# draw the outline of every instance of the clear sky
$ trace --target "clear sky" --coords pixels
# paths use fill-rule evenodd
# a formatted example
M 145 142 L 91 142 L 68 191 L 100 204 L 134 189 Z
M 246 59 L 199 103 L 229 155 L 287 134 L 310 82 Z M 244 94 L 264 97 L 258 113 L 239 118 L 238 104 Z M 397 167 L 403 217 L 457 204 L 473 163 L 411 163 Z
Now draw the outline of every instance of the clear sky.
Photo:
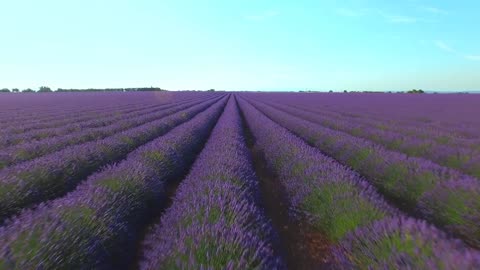
M 480 0 L 400 0 L 396 1 L 362 0 L 339 1 L 305 0 L 290 1 L 270 0 L 79 0 L 0 0 L 0 88 L 35 88 L 44 85 L 54 88 L 77 88 L 157 86 L 168 89 L 289 90 L 300 89 L 325 90 L 405 90 L 416 88 L 431 90 L 480 90 Z

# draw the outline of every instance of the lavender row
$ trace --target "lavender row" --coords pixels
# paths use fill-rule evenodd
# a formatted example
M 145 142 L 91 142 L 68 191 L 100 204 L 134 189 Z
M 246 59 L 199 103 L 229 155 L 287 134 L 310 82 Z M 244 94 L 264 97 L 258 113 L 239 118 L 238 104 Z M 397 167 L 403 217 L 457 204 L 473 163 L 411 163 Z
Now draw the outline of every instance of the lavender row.
M 195 95 L 184 93 L 174 93 L 168 92 L 148 93 L 144 92 L 130 93 L 58 93 L 27 95 L 4 95 L 0 101 L 0 105 L 3 115 L 0 119 L 0 125 L 12 123 L 12 121 L 17 122 L 36 121 L 42 118 L 46 120 L 54 121 L 66 116 L 73 116 L 91 111 L 106 112 L 119 107 L 145 105 L 149 105 L 175 102 Z
M 171 207 L 166 211 L 159 223 L 154 226 L 144 242 L 144 258 L 139 269 L 281 269 L 285 266 L 274 253 L 272 247 L 272 229 L 258 205 L 259 189 L 243 134 L 241 121 L 235 101 L 231 99 L 206 145 L 194 164 L 189 174 L 182 182 L 178 188 Z
M 476 250 L 469 249 L 460 241 L 451 239 L 443 232 L 424 222 L 400 216 L 378 220 L 369 226 L 359 228 L 349 234 L 333 249 L 333 253 L 338 263 L 338 268 L 347 270 L 356 269 L 411 269 L 434 270 L 455 270 L 459 269 L 470 270 L 480 269 L 480 253 Z
M 55 136 L 60 136 L 75 132 L 79 132 L 85 129 L 104 127 L 112 124 L 120 120 L 128 119 L 147 114 L 149 112 L 153 112 L 161 108 L 167 108 L 184 103 L 195 101 L 207 100 L 204 96 L 200 99 L 187 99 L 176 102 L 164 104 L 156 104 L 147 106 L 146 104 L 141 104 L 136 107 L 129 107 L 122 110 L 111 111 L 106 114 L 100 115 L 94 112 L 92 116 L 73 119 L 64 119 L 59 123 L 63 123 L 63 125 L 51 127 L 52 123 L 45 123 L 48 128 L 41 128 L 31 129 L 22 133 L 18 133 L 5 131 L 1 134 L 0 141 L 0 148 L 10 145 L 30 142 L 33 140 L 37 141 L 46 138 L 51 138 Z M 26 129 L 22 126 L 17 128 L 17 131 Z
M 480 100 L 480 96 L 451 94 L 447 95 L 439 95 L 369 94 L 308 94 L 291 93 L 261 94 L 251 94 L 259 99 L 283 102 L 300 105 L 305 108 L 320 108 L 324 111 L 332 111 L 359 119 L 376 119 L 383 123 L 387 122 L 404 127 L 412 127 L 414 132 L 419 132 L 426 135 L 430 133 L 436 134 L 440 131 L 455 137 L 470 138 L 478 138 L 480 134 L 480 120 L 477 116 L 480 112 L 478 104 Z
M 367 115 L 363 115 L 356 113 L 341 111 L 336 112 L 333 108 L 312 108 L 308 106 L 304 106 L 300 103 L 294 103 L 278 101 L 278 103 L 287 105 L 299 109 L 307 111 L 328 117 L 331 120 L 348 121 L 358 123 L 370 128 L 397 133 L 409 137 L 416 137 L 422 139 L 430 139 L 439 144 L 444 145 L 452 145 L 466 147 L 476 146 L 479 140 L 470 136 L 466 138 L 455 132 L 455 130 L 450 129 L 446 131 L 440 127 L 446 128 L 443 126 L 430 126 L 424 122 L 420 123 L 403 120 L 377 119 L 373 116 Z
M 328 155 L 353 168 L 364 176 L 384 194 L 395 201 L 404 208 L 415 213 L 476 247 L 480 247 L 480 228 L 478 224 L 480 217 L 480 207 L 470 207 L 480 205 L 480 183 L 477 179 L 466 176 L 419 158 L 410 158 L 403 154 L 387 150 L 366 140 L 349 135 L 345 133 L 329 129 L 283 112 L 266 105 L 261 106 L 257 104 L 256 107 L 272 119 L 293 132 Z
M 97 104 L 93 104 L 85 106 L 73 106 L 65 108 L 60 105 L 60 108 L 51 105 L 48 109 L 48 112 L 43 111 L 39 108 L 34 106 L 32 107 L 20 107 L 15 110 L 9 110 L 3 109 L 0 116 L 0 126 L 3 128 L 12 127 L 16 124 L 21 123 L 29 124 L 37 122 L 41 120 L 50 121 L 57 119 L 60 119 L 59 110 L 62 112 L 63 116 L 71 117 L 75 115 L 88 115 L 92 113 L 110 113 L 112 110 L 121 109 L 137 106 L 145 103 L 138 104 L 136 103 L 129 103 L 125 104 L 112 104 L 108 106 L 98 106 Z
M 240 99 L 240 105 L 250 129 L 256 140 L 256 144 L 265 154 L 266 162 L 278 177 L 287 194 L 291 215 L 308 221 L 318 230 L 326 234 L 334 243 L 332 252 L 337 262 L 337 268 L 352 269 L 381 269 L 385 265 L 398 269 L 436 269 L 427 267 L 434 266 L 443 269 L 458 269 L 459 265 L 465 267 L 461 269 L 475 269 L 480 267 L 480 254 L 465 247 L 462 242 L 450 239 L 444 233 L 422 221 L 404 217 L 399 211 L 389 206 L 369 183 L 347 168 L 311 147 L 284 128 L 275 123 L 245 101 Z M 405 259 L 392 262 L 395 257 Z
M 19 111 L 23 114 L 22 117 L 15 118 L 9 112 L 6 116 L 2 125 L 2 134 L 20 133 L 28 131 L 32 129 L 36 129 L 44 127 L 53 127 L 58 126 L 72 122 L 87 121 L 93 119 L 99 115 L 110 115 L 116 111 L 132 108 L 140 108 L 143 106 L 154 105 L 156 104 L 149 104 L 144 102 L 140 103 L 136 103 L 118 104 L 101 107 L 97 104 L 93 104 L 89 106 L 81 106 L 81 104 L 72 105 L 70 108 L 63 108 L 57 105 L 51 107 L 52 112 L 47 115 L 42 115 L 40 108 L 31 108 L 34 109 L 29 115 L 25 108 L 21 108 Z
M 51 95 L 47 101 L 48 107 L 52 107 L 55 113 L 52 117 L 46 118 L 36 116 L 41 113 L 41 109 L 33 107 L 33 114 L 31 122 L 24 120 L 20 121 L 10 120 L 9 123 L 14 127 L 10 129 L 4 129 L 8 134 L 13 133 L 20 133 L 35 129 L 57 127 L 74 122 L 78 122 L 93 119 L 98 116 L 98 112 L 111 113 L 112 109 L 117 108 L 121 104 L 137 107 L 157 104 L 163 104 L 174 103 L 178 100 L 179 101 L 190 99 L 192 95 L 188 95 L 179 93 L 169 94 L 160 94 L 159 97 L 136 93 L 139 95 L 117 95 L 113 94 L 99 96 L 86 94 L 77 96 L 76 94 L 64 95 L 73 99 L 66 104 L 56 104 L 56 95 Z M 28 104 L 23 105 L 19 104 L 20 111 L 24 114 Z M 72 111 L 67 117 L 65 111 L 67 104 Z M 197 95 L 200 97 L 209 95 Z M 35 100 L 41 96 L 31 99 Z M 109 104 L 116 104 L 114 107 Z M 15 103 L 14 99 L 11 103 Z
M 43 157 L 7 168 L 0 172 L 0 221 L 5 218 L 20 211 L 21 209 L 43 201 L 58 197 L 73 189 L 76 185 L 86 177 L 103 166 L 125 158 L 129 152 L 159 136 L 163 135 L 176 126 L 189 120 L 196 114 L 206 109 L 218 100 L 208 101 L 166 117 L 104 139 L 70 147 Z
M 133 259 L 134 249 L 139 238 L 139 232 L 143 230 L 154 209 L 162 207 L 166 196 L 166 183 L 183 175 L 191 165 L 225 106 L 226 98 L 199 114 L 190 121 L 178 126 L 169 133 L 139 148 L 130 154 L 127 159 L 118 164 L 109 167 L 91 176 L 74 191 L 64 197 L 39 206 L 33 210 L 27 210 L 0 229 L 0 268 L 13 269 L 126 269 Z
M 59 137 L 51 136 L 44 139 L 27 141 L 22 144 L 13 145 L 4 149 L 0 149 L 0 169 L 25 161 L 33 159 L 49 153 L 57 151 L 69 146 L 107 137 L 124 130 L 138 126 L 154 119 L 157 114 L 171 113 L 175 112 L 175 107 L 169 110 L 168 109 L 173 106 L 167 106 L 166 108 L 160 107 L 149 114 L 137 116 L 132 119 L 126 119 L 126 121 L 118 121 L 111 126 L 101 127 L 90 129 L 82 129 L 79 131 Z M 3 136 L 4 140 L 8 141 L 16 136 L 21 138 L 23 134 L 10 134 L 10 136 Z M 185 106 L 177 110 L 187 108 Z
M 360 130 L 354 130 L 354 132 L 360 132 L 366 129 L 376 129 L 380 132 L 391 132 L 408 137 L 419 139 L 429 140 L 440 145 L 467 147 L 476 147 L 480 150 L 478 147 L 480 141 L 478 139 L 467 139 L 457 134 L 451 128 L 447 131 L 443 131 L 440 127 L 444 127 L 444 122 L 439 126 L 430 126 L 423 121 L 419 122 L 415 122 L 404 117 L 391 120 L 391 118 L 387 119 L 380 117 L 385 113 L 367 114 L 362 114 L 355 103 L 355 99 L 350 97 L 350 95 L 343 95 L 338 99 L 348 104 L 348 109 L 339 110 L 336 102 L 332 104 L 321 100 L 328 99 L 328 97 L 320 95 L 323 99 L 320 99 L 315 95 L 302 96 L 295 94 L 295 98 L 287 94 L 271 94 L 267 95 L 259 94 L 251 94 L 254 99 L 281 104 L 287 105 L 294 108 L 308 111 L 322 116 L 327 120 L 325 124 L 332 128 L 338 123 L 338 121 L 342 122 L 366 125 Z M 371 103 L 369 107 L 374 107 L 378 104 Z M 429 103 L 435 102 L 434 98 Z M 412 152 L 416 148 L 410 148 Z M 429 116 L 435 115 L 431 113 Z
M 129 106 L 129 107 L 111 111 L 107 114 L 97 114 L 95 118 L 90 119 L 83 121 L 75 121 L 62 126 L 43 129 L 33 129 L 25 132 L 19 133 L 4 131 L 0 134 L 0 149 L 10 146 L 34 140 L 39 140 L 50 137 L 65 135 L 69 133 L 81 131 L 82 129 L 100 127 L 105 126 L 125 118 L 125 116 L 130 117 L 140 115 L 144 112 L 154 111 L 158 107 L 168 106 L 166 105 L 152 105 L 150 106 L 139 106 L 138 108 Z
M 341 121 L 348 121 L 364 125 L 366 127 L 373 129 L 400 134 L 406 137 L 418 138 L 425 140 L 430 140 L 440 145 L 456 146 L 463 147 L 478 147 L 480 140 L 477 138 L 466 138 L 457 134 L 451 128 L 447 131 L 442 130 L 440 126 L 430 127 L 424 123 L 415 123 L 400 121 L 392 121 L 384 119 L 372 119 L 370 116 L 366 117 L 358 114 L 350 115 L 345 112 L 333 112 L 331 109 L 327 110 L 319 110 L 292 104 L 291 106 L 300 109 L 309 111 L 318 114 L 328 116 L 330 120 Z
M 456 145 L 452 145 L 440 144 L 433 140 L 429 139 L 423 139 L 416 137 L 407 137 L 398 133 L 364 126 L 353 121 L 349 121 L 338 119 L 334 120 L 328 117 L 289 107 L 268 103 L 272 106 L 278 109 L 301 118 L 321 125 L 329 128 L 342 131 L 354 136 L 370 140 L 381 145 L 390 150 L 403 152 L 409 156 L 419 157 L 428 159 L 443 166 L 458 170 L 464 173 L 480 178 L 480 145 L 476 145 L 468 148 Z
M 196 101 L 179 104 L 167 105 L 167 107 L 158 108 L 152 112 L 132 118 L 128 118 L 117 122 L 109 126 L 83 130 L 59 137 L 54 137 L 12 146 L 0 151 L 0 169 L 42 156 L 51 153 L 58 151 L 66 147 L 80 144 L 105 138 L 116 134 L 123 131 L 136 128 L 149 122 L 157 120 L 200 103 L 199 101 Z

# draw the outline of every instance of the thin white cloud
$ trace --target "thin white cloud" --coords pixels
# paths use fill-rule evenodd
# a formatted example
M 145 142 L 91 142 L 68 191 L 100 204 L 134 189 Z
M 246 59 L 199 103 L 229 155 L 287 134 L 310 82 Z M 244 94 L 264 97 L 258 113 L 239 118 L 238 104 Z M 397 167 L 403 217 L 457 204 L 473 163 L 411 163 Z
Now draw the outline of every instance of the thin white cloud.
M 442 50 L 448 52 L 453 53 L 457 53 L 457 51 L 444 42 L 440 40 L 438 40 L 434 42 L 435 45 Z
M 480 55 L 466 55 L 465 58 L 469 60 L 478 61 L 480 61 Z
M 458 56 L 468 60 L 475 61 L 480 61 L 480 55 L 468 55 L 458 51 L 443 41 L 439 40 L 438 40 L 434 42 L 435 46 L 444 51 Z
M 447 15 L 448 13 L 447 11 L 439 8 L 433 7 L 427 7 L 423 6 L 422 8 L 421 6 L 421 9 L 427 12 L 440 15 Z
M 261 14 L 249 15 L 245 16 L 245 19 L 251 21 L 262 21 L 275 17 L 279 15 L 279 12 L 274 10 L 269 10 L 262 13 Z

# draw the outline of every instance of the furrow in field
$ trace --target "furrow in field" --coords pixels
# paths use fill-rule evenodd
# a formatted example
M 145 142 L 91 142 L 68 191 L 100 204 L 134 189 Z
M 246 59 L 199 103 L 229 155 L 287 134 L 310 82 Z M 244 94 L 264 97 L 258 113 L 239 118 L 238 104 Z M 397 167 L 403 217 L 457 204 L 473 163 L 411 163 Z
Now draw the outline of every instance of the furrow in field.
M 63 93 L 24 95 L 16 95 L 6 96 L 0 102 L 7 117 L 0 120 L 10 124 L 14 120 L 18 120 L 22 122 L 32 121 L 36 122 L 39 117 L 45 120 L 52 121 L 78 115 L 80 113 L 84 115 L 95 116 L 95 112 L 108 112 L 114 110 L 120 106 L 124 108 L 172 103 L 194 97 L 209 96 L 206 94 L 198 94 L 175 92 L 177 93 L 165 92 L 129 92 L 125 93 Z M 45 118 L 44 114 L 49 114 Z M 0 127 L 4 124 L 0 122 Z
M 191 169 L 189 174 L 180 184 L 171 205 L 162 216 L 161 220 L 155 224 L 144 242 L 143 259 L 140 264 L 140 269 L 283 269 L 284 265 L 274 251 L 272 229 L 260 206 L 258 185 L 243 135 L 241 121 L 236 104 L 232 98 L 214 129 L 210 138 Z
M 440 145 L 467 147 L 478 147 L 479 139 L 477 138 L 465 138 L 453 133 L 455 131 L 450 128 L 449 132 L 445 131 L 441 131 L 438 127 L 430 128 L 423 123 L 412 124 L 395 121 L 391 121 L 384 119 L 373 119 L 368 116 L 356 115 L 350 115 L 346 113 L 335 112 L 331 110 L 323 109 L 322 110 L 301 106 L 297 104 L 285 104 L 286 105 L 293 108 L 303 110 L 322 116 L 329 117 L 325 119 L 336 121 L 345 121 L 357 124 L 361 124 L 364 128 L 379 130 L 379 132 L 389 132 L 397 134 L 407 138 L 428 139 Z M 280 102 L 277 104 L 283 104 L 285 103 Z
M 476 248 L 480 248 L 480 228 L 477 223 L 480 218 L 480 182 L 476 179 L 419 158 L 410 158 L 403 154 L 386 150 L 378 145 L 342 132 L 329 129 L 283 112 L 267 105 L 249 101 L 259 110 L 272 119 L 327 155 L 352 168 L 368 179 L 383 195 L 395 202 L 397 206 L 413 215 L 421 217 L 431 222 Z
M 49 121 L 58 118 L 67 116 L 71 116 L 73 114 L 88 114 L 90 110 L 90 112 L 102 113 L 103 112 L 108 112 L 117 108 L 126 108 L 134 106 L 135 104 L 116 104 L 108 106 L 100 107 L 90 106 L 86 107 L 82 107 L 80 111 L 78 108 L 69 108 L 61 109 L 62 113 L 61 117 L 58 113 L 58 106 L 50 107 L 48 112 L 40 111 L 42 110 L 35 106 L 24 108 L 16 108 L 16 110 L 2 110 L 2 114 L 0 117 L 0 127 L 4 128 L 13 124 L 18 124 L 18 122 L 29 123 L 36 122 L 43 119 Z
M 253 164 L 259 183 L 261 200 L 264 207 L 266 216 L 271 219 L 274 230 L 278 232 L 279 236 L 278 245 L 276 248 L 283 256 L 287 269 L 332 269 L 334 265 L 332 261 L 331 246 L 331 242 L 325 234 L 317 230 L 307 221 L 300 218 L 292 218 L 289 207 L 288 193 L 280 181 L 280 177 L 275 172 L 268 163 L 262 148 L 257 145 L 255 137 L 246 120 L 242 113 L 242 121 L 245 132 L 247 144 L 252 157 Z
M 133 109 L 131 108 L 114 112 L 107 115 L 98 115 L 93 119 L 89 119 L 85 121 L 74 121 L 64 125 L 56 127 L 41 129 L 34 129 L 21 133 L 16 133 L 2 134 L 0 138 L 0 149 L 9 146 L 17 145 L 23 143 L 28 143 L 40 141 L 43 139 L 48 138 L 57 137 L 71 133 L 83 131 L 93 128 L 105 127 L 119 121 L 133 118 L 153 112 L 157 111 L 159 109 L 168 108 L 180 104 L 180 103 L 156 105 Z
M 423 158 L 427 159 L 442 166 L 457 170 L 463 173 L 480 178 L 480 146 L 476 145 L 477 150 L 472 146 L 467 148 L 460 146 L 442 144 L 430 139 L 422 139 L 414 137 L 407 137 L 397 133 L 377 129 L 358 124 L 353 121 L 344 121 L 337 119 L 334 120 L 330 118 L 315 114 L 299 109 L 291 108 L 277 104 L 264 102 L 264 103 L 284 112 L 320 125 L 347 133 L 353 136 L 365 139 L 381 145 L 389 150 L 401 152 L 409 156 Z
M 83 130 L 78 132 L 59 137 L 48 138 L 43 140 L 30 142 L 23 144 L 15 145 L 6 149 L 0 150 L 0 169 L 40 157 L 44 155 L 59 151 L 67 147 L 101 139 L 114 135 L 120 132 L 129 130 L 145 124 L 149 122 L 157 120 L 169 115 L 185 109 L 203 101 L 195 101 L 175 105 L 164 108 L 159 108 L 153 112 L 128 119 L 117 122 L 109 126 L 92 129 Z
M 113 113 L 109 116 L 97 116 L 97 118 L 84 121 L 70 123 L 57 127 L 42 129 L 35 129 L 22 133 L 14 133 L 2 135 L 0 138 L 0 149 L 8 146 L 13 149 L 16 145 L 23 144 L 32 144 L 37 143 L 43 139 L 64 136 L 74 133 L 87 132 L 95 128 L 107 128 L 107 126 L 123 121 L 140 117 L 140 116 L 149 114 L 162 109 L 166 109 L 183 104 L 195 101 L 201 101 L 207 99 L 199 99 L 195 100 L 188 100 L 174 103 L 151 106 L 147 106 L 146 108 L 129 109 L 121 113 Z
M 33 112 L 31 115 L 16 119 L 12 117 L 6 118 L 5 122 L 2 125 L 2 134 L 21 133 L 31 130 L 52 127 L 54 127 L 73 122 L 78 122 L 91 120 L 99 116 L 110 115 L 122 110 L 129 110 L 139 108 L 147 104 L 128 104 L 126 105 L 116 105 L 105 107 L 100 107 L 94 106 L 88 107 L 84 107 L 80 110 L 78 109 L 74 109 L 70 112 L 61 109 L 56 106 L 53 109 L 52 116 L 44 117 L 41 114 Z M 22 113 L 26 113 L 23 110 Z
M 151 212 L 164 204 L 166 191 L 166 183 L 185 174 L 206 140 L 222 111 L 228 98 L 224 97 L 191 120 L 180 125 L 165 135 L 135 150 L 122 162 L 108 167 L 91 176 L 74 191 L 64 197 L 42 205 L 35 209 L 26 211 L 0 228 L 0 265 L 5 268 L 28 269 L 34 268 L 51 269 L 126 269 L 134 258 L 135 243 L 139 236 L 138 232 L 144 228 Z
M 162 105 L 166 105 L 177 102 L 159 102 L 150 101 L 146 102 L 142 102 L 133 104 L 109 106 L 111 108 L 104 108 L 96 104 L 92 105 L 91 107 L 83 108 L 79 105 L 73 105 L 83 109 L 78 109 L 70 114 L 64 112 L 60 106 L 53 106 L 56 113 L 56 115 L 47 119 L 36 116 L 31 117 L 30 121 L 11 121 L 12 128 L 2 128 L 2 134 L 16 134 L 43 129 L 59 127 L 73 123 L 80 123 L 97 119 L 102 117 L 106 117 L 116 115 L 120 112 L 124 112 L 126 113 L 133 112 L 147 108 Z M 192 100 L 195 98 L 189 97 L 178 99 L 179 102 Z M 198 99 L 202 97 L 197 97 Z
M 424 136 L 429 137 L 436 134 L 452 138 L 478 138 L 480 134 L 479 123 L 475 118 L 475 111 L 472 106 L 476 101 L 474 95 L 469 98 L 456 95 L 435 96 L 429 95 L 393 95 L 375 94 L 371 95 L 359 94 L 288 94 L 278 94 L 273 95 L 251 94 L 257 100 L 270 100 L 316 110 L 320 110 L 325 113 L 340 115 L 358 120 L 369 119 L 375 120 L 383 124 L 387 123 L 400 132 L 412 133 L 420 137 Z M 459 112 L 459 120 L 452 116 Z M 468 116 L 467 111 L 471 112 Z
M 133 129 L 128 130 L 107 138 L 70 147 L 43 157 L 7 168 L 0 172 L 0 221 L 9 216 L 18 212 L 22 209 L 40 202 L 61 196 L 72 189 L 86 177 L 103 166 L 123 159 L 136 148 L 166 133 L 176 126 L 187 121 L 210 106 L 219 101 L 220 97 L 212 101 L 207 101 L 171 115 L 148 123 Z
M 307 144 L 288 130 L 273 121 L 241 97 L 239 103 L 247 123 L 255 138 L 255 145 L 264 152 L 266 161 L 271 169 L 275 171 L 286 191 L 290 208 L 290 213 L 293 218 L 306 220 L 320 232 L 325 233 L 333 243 L 331 248 L 335 261 L 334 269 L 382 269 L 387 266 L 392 269 L 429 269 L 437 267 L 448 269 L 475 269 L 480 267 L 480 254 L 475 250 L 469 249 L 459 241 L 449 238 L 446 234 L 423 221 L 407 217 L 397 210 L 388 205 L 370 184 L 351 170 Z M 282 120 L 287 116 L 281 115 Z

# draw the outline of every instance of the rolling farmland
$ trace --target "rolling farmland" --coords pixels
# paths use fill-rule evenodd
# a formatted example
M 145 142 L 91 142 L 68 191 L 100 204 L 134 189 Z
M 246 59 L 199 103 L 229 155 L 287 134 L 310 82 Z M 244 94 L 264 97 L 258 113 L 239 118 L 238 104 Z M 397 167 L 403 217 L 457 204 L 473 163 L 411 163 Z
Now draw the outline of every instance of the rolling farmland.
M 0 269 L 335 269 L 480 269 L 480 112 L 480 95 L 392 94 L 176 92 L 154 92 L 9 94 L 0 94 Z

